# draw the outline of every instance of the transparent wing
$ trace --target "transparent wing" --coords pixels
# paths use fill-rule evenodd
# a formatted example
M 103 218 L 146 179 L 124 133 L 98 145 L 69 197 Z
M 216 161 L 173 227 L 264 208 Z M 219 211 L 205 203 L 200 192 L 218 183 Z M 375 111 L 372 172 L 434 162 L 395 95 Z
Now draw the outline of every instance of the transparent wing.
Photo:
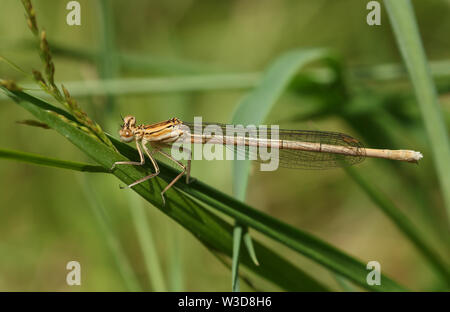
M 274 140 L 282 145 L 282 142 L 300 142 L 317 143 L 324 145 L 337 146 L 342 153 L 337 153 L 318 151 L 307 151 L 305 150 L 278 148 L 279 165 L 286 168 L 313 169 L 325 169 L 337 167 L 350 166 L 362 162 L 365 158 L 365 150 L 361 142 L 354 138 L 348 135 L 336 132 L 319 131 L 297 130 L 287 130 L 279 129 L 277 134 L 269 128 L 262 132 L 257 128 L 234 128 L 230 133 L 230 125 L 207 123 L 203 123 L 201 127 L 202 133 L 208 133 L 212 137 L 224 136 L 229 138 L 232 132 L 235 139 L 236 137 L 252 139 L 258 137 L 256 141 L 263 142 L 267 140 Z M 262 158 L 263 152 L 270 153 L 271 147 L 252 146 L 241 144 L 227 144 L 224 138 L 223 143 L 227 148 L 235 153 L 235 159 L 248 159 L 260 162 L 267 163 L 270 161 Z M 184 123 L 189 129 L 191 133 L 195 133 L 194 124 L 188 123 Z M 344 152 L 348 150 L 348 155 Z

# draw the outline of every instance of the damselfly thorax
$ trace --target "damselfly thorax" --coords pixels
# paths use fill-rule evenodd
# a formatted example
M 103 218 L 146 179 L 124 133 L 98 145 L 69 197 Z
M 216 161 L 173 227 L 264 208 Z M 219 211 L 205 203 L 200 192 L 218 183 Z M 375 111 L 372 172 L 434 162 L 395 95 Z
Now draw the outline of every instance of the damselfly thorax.
M 130 142 L 134 139 L 139 140 L 144 140 L 148 142 L 155 142 L 164 144 L 172 143 L 185 133 L 179 128 L 182 123 L 179 119 L 173 118 L 169 120 L 154 124 L 150 125 L 135 125 L 135 117 L 131 116 L 126 116 L 124 119 L 124 123 L 121 128 L 119 132 L 121 140 L 125 142 Z
M 195 144 L 216 144 L 223 145 L 237 153 L 244 154 L 245 158 L 263 162 L 267 160 L 260 157 L 259 150 L 265 148 L 277 149 L 277 155 L 280 166 L 288 168 L 317 169 L 325 169 L 353 165 L 363 161 L 367 157 L 381 158 L 411 162 L 416 162 L 422 158 L 422 153 L 409 150 L 394 150 L 365 148 L 358 140 L 348 135 L 336 132 L 297 130 L 270 130 L 262 136 L 254 128 L 248 129 L 231 125 L 204 123 L 199 125 L 183 122 L 176 118 L 149 125 L 136 125 L 136 119 L 132 116 L 126 116 L 119 132 L 120 138 L 123 142 L 131 142 L 135 140 L 140 157 L 140 162 L 124 161 L 114 163 L 111 169 L 120 164 L 142 165 L 146 162 L 142 150 L 146 153 L 153 165 L 155 172 L 129 185 L 130 188 L 159 174 L 159 167 L 153 156 L 156 152 L 176 163 L 183 171 L 165 187 L 161 193 L 163 203 L 165 203 L 164 193 L 186 173 L 186 182 L 189 183 L 191 161 L 191 157 L 188 158 L 186 166 L 163 150 L 179 140 Z M 183 146 L 184 151 L 191 155 L 191 150 Z M 216 130 L 211 132 L 211 127 Z
M 186 183 L 189 183 L 190 169 L 190 158 L 188 161 L 187 167 L 181 162 L 162 150 L 163 148 L 170 147 L 170 144 L 174 142 L 184 135 L 184 131 L 179 128 L 182 123 L 179 119 L 175 118 L 162 122 L 150 125 L 136 125 L 136 120 L 134 116 L 127 116 L 123 119 L 123 123 L 119 132 L 121 141 L 128 142 L 135 140 L 137 149 L 140 156 L 140 162 L 126 161 L 115 162 L 112 167 L 111 170 L 117 165 L 125 164 L 132 165 L 145 165 L 145 158 L 142 149 L 148 156 L 155 170 L 155 172 L 143 178 L 138 180 L 127 186 L 129 188 L 148 180 L 153 177 L 158 175 L 160 171 L 159 167 L 152 154 L 158 153 L 175 162 L 183 171 L 165 187 L 161 193 L 163 204 L 165 203 L 164 193 L 177 181 L 186 173 Z M 153 148 L 150 152 L 148 145 Z

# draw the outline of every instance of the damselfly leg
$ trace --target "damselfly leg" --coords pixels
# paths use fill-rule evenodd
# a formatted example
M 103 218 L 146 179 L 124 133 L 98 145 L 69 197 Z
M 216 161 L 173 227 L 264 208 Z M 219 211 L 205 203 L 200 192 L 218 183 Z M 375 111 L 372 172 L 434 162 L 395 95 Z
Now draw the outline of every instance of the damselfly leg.
M 186 182 L 187 184 L 191 182 L 190 180 L 191 158 L 191 150 L 184 148 L 184 151 L 186 151 L 190 154 L 187 163 L 187 167 L 182 163 L 174 158 L 169 154 L 161 150 L 163 148 L 160 146 L 153 146 L 154 149 L 150 151 L 147 146 L 149 142 L 144 139 L 141 141 L 136 140 L 136 146 L 138 150 L 140 157 L 140 162 L 130 161 L 125 161 L 115 162 L 110 170 L 113 170 L 116 165 L 135 165 L 140 166 L 145 164 L 145 158 L 142 152 L 141 148 L 142 147 L 152 163 L 155 170 L 155 172 L 134 182 L 129 185 L 125 187 L 121 187 L 121 189 L 126 188 L 130 188 L 136 185 L 146 181 L 156 176 L 160 173 L 159 167 L 153 156 L 155 153 L 159 153 L 169 159 L 176 163 L 182 169 L 181 173 L 176 176 L 163 190 L 161 194 L 163 205 L 165 205 L 165 200 L 164 193 L 168 190 L 186 173 Z
M 174 158 L 169 154 L 168 154 L 161 150 L 158 152 L 174 162 L 182 168 L 182 172 L 179 174 L 165 187 L 161 193 L 162 199 L 163 199 L 163 203 L 165 203 L 164 193 L 169 189 L 186 173 L 186 183 L 189 183 L 190 171 L 190 167 L 191 159 L 188 159 L 187 166 L 186 166 L 182 163 Z
M 152 158 L 153 153 L 160 151 L 158 150 L 160 149 L 156 149 L 151 152 L 150 152 L 146 146 L 148 142 L 144 140 L 140 141 L 136 140 L 136 146 L 140 156 L 140 162 L 128 161 L 123 161 L 115 162 L 110 170 L 114 169 L 116 165 L 134 165 L 141 166 L 145 164 L 145 158 L 142 152 L 140 145 L 142 145 L 142 147 L 152 163 L 153 166 L 155 170 L 155 172 L 147 176 L 140 179 L 125 187 L 121 187 L 122 189 L 125 188 L 130 188 L 151 178 L 158 175 L 160 171 L 159 167 L 153 157 Z
M 144 150 L 147 155 L 152 163 L 155 170 L 155 172 L 149 175 L 138 180 L 127 186 L 127 188 L 130 188 L 136 185 L 146 181 L 156 176 L 161 172 L 157 163 L 154 159 L 152 155 L 160 150 L 158 149 L 152 150 L 152 152 L 149 151 L 146 145 L 148 143 L 147 142 L 143 140 L 141 143 Z
M 118 165 L 144 165 L 145 163 L 145 159 L 141 149 L 140 146 L 139 142 L 136 139 L 136 146 L 139 153 L 140 158 L 140 162 L 130 161 L 119 161 L 114 163 L 110 169 L 110 171 L 113 171 L 117 164 Z

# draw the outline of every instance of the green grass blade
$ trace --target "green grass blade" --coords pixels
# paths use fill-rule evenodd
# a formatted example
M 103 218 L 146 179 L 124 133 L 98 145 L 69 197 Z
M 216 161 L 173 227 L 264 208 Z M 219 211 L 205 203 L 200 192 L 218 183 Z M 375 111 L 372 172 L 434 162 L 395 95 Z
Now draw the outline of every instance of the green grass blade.
M 256 256 L 256 252 L 255 252 L 253 244 L 249 231 L 248 232 L 248 227 L 245 227 L 244 230 L 244 234 L 243 239 L 247 250 L 254 264 L 258 266 L 259 264 L 259 262 Z
M 139 244 L 144 256 L 144 261 L 146 266 L 148 279 L 153 291 L 163 292 L 168 290 L 167 288 L 162 268 L 158 257 L 158 253 L 153 236 L 148 223 L 145 208 L 135 193 L 127 192 L 130 209 L 132 217 L 137 233 Z
M 252 260 L 255 265 L 259 265 L 256 255 L 251 237 L 248 231 L 248 227 L 235 223 L 233 234 L 233 244 L 232 267 L 232 291 L 237 292 L 239 291 L 239 260 L 241 248 L 241 242 L 244 241 L 245 246 L 248 253 Z
M 411 2 L 407 0 L 384 0 L 390 20 L 393 27 L 394 33 L 413 85 L 419 107 L 421 112 L 430 146 L 438 177 L 441 185 L 442 193 L 447 209 L 447 216 L 450 220 L 450 148 L 448 133 L 442 116 L 442 112 L 438 100 L 436 90 L 427 61 L 426 55 L 422 44 L 417 23 L 414 14 Z
M 140 291 L 142 290 L 120 242 L 117 237 L 113 229 L 107 214 L 107 212 L 101 201 L 94 190 L 94 186 L 90 183 L 86 176 L 82 178 L 81 184 L 87 200 L 100 226 L 100 228 L 111 252 L 121 275 L 125 283 L 126 287 L 129 291 Z
M 260 77 L 260 73 L 231 73 L 227 74 L 216 74 L 194 75 L 174 77 L 148 78 L 124 78 L 97 80 L 77 81 L 67 81 L 63 83 L 70 92 L 73 97 L 84 97 L 109 95 L 114 96 L 124 96 L 132 94 L 172 93 L 183 92 L 191 92 L 221 90 L 237 90 L 248 89 L 256 85 Z M 46 99 L 52 96 L 39 90 L 39 96 Z M 35 84 L 26 85 L 25 84 L 24 89 L 34 88 Z M 0 93 L 0 100 L 8 99 L 6 95 Z
M 231 266 L 229 262 L 224 255 L 219 253 L 212 249 L 209 249 L 209 250 L 219 261 L 221 263 L 226 267 L 231 270 Z M 262 291 L 258 289 L 249 278 L 241 273 L 239 273 L 240 277 L 244 283 L 248 286 L 254 291 Z
M 243 228 L 239 224 L 235 224 L 234 226 L 233 233 L 233 245 L 232 264 L 232 268 L 231 272 L 232 276 L 232 291 L 235 292 L 239 292 L 240 290 L 239 279 L 239 261 L 240 253 L 242 238 Z
M 100 76 L 103 79 L 113 78 L 118 76 L 119 68 L 115 50 L 115 33 L 114 28 L 115 24 L 113 18 L 112 5 L 110 1 L 106 0 L 101 0 L 98 2 L 100 9 L 100 28 L 99 39 L 101 43 L 99 48 L 101 49 L 98 60 L 98 65 Z M 106 94 L 106 110 L 109 114 L 115 105 L 114 97 L 110 94 Z
M 185 274 L 184 270 L 183 247 L 184 233 L 180 233 L 179 229 L 171 230 L 171 228 L 167 227 L 165 236 L 168 241 L 167 243 L 169 250 L 168 258 L 169 256 L 168 271 L 169 291 L 176 292 L 180 292 L 185 291 Z
M 126 70 L 150 74 L 199 74 L 229 72 L 217 65 L 189 60 L 161 57 L 145 53 L 145 55 L 125 53 L 116 51 L 116 56 L 123 69 Z M 347 73 L 355 80 L 361 80 L 384 81 L 401 79 L 405 77 L 406 73 L 400 64 L 387 63 L 373 66 L 357 66 L 349 68 Z M 50 41 L 52 52 L 55 56 L 61 56 L 88 62 L 95 63 L 98 58 L 98 53 L 94 51 L 73 46 L 67 46 L 54 42 Z M 430 69 L 434 77 L 446 77 L 450 76 L 450 60 L 443 59 L 430 61 Z M 20 45 L 26 48 L 34 47 L 34 43 Z
M 196 61 L 181 59 L 161 57 L 147 53 L 143 54 L 134 54 L 119 52 L 116 49 L 115 53 L 115 57 L 123 70 L 143 73 L 148 74 L 202 74 L 223 71 L 219 69 L 217 65 L 200 62 Z M 55 42 L 50 42 L 53 54 L 57 56 L 61 56 L 78 60 L 96 63 L 99 57 L 99 53 L 88 49 L 84 49 L 72 46 L 69 47 Z
M 344 278 L 337 274 L 333 274 L 333 278 L 334 277 L 336 281 L 344 292 L 356 292 L 357 290 L 348 280 Z
M 93 165 L 77 162 L 62 160 L 39 155 L 35 154 L 3 149 L 0 148 L 0 158 L 15 160 L 33 164 L 66 169 L 84 172 L 99 172 L 108 173 L 109 171 L 103 167 L 95 165 Z
M 162 181 L 171 179 L 179 173 L 174 169 L 161 163 L 161 180 L 159 177 L 132 189 L 146 200 L 154 205 L 167 215 L 179 223 L 208 247 L 227 255 L 232 256 L 232 225 L 206 209 L 203 202 L 193 201 L 183 193 L 181 187 L 190 188 L 183 183 L 168 191 L 166 197 L 167 204 L 162 208 L 160 195 Z M 116 153 L 105 145 L 91 137 L 66 120 L 73 118 L 65 112 L 49 104 L 20 91 L 13 91 L 10 95 L 18 104 L 29 111 L 39 120 L 45 123 L 57 131 L 81 150 L 94 160 L 106 168 L 110 167 L 115 161 L 124 160 L 124 155 L 133 159 L 137 157 L 137 151 L 128 145 L 113 140 L 122 155 Z M 265 259 L 264 263 L 259 266 L 254 265 L 250 256 L 246 253 L 242 253 L 241 263 L 257 274 L 271 281 L 280 287 L 288 290 L 307 291 L 326 291 L 327 288 L 310 276 L 255 240 L 255 249 L 259 255 Z M 144 168 L 137 168 L 133 166 L 123 166 L 112 173 L 127 184 L 132 182 L 146 175 Z M 214 196 L 214 192 L 225 195 L 209 187 L 209 193 Z M 191 184 L 203 185 L 200 181 Z M 401 287 L 395 287 L 391 289 L 401 289 Z
M 31 76 L 30 74 L 26 72 L 21 68 L 13 62 L 6 58 L 0 55 L 0 62 L 3 62 L 7 64 L 12 68 L 24 75 L 28 77 L 32 77 Z

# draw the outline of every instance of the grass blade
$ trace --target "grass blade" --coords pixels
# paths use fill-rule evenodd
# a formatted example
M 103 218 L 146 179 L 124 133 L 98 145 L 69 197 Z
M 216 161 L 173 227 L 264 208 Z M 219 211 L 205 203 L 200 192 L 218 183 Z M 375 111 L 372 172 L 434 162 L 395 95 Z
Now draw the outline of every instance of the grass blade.
M 218 66 L 213 64 L 208 64 L 203 62 L 181 59 L 161 57 L 147 53 L 143 54 L 133 54 L 120 52 L 116 50 L 115 53 L 115 57 L 121 68 L 128 71 L 139 72 L 147 74 L 155 74 L 155 73 L 167 75 L 168 74 L 200 74 L 218 72 L 219 70 Z M 97 61 L 100 56 L 98 52 L 92 50 L 79 48 L 72 46 L 69 47 L 64 45 L 53 42 L 51 42 L 52 50 L 55 55 L 93 63 Z
M 116 264 L 128 290 L 131 291 L 141 291 L 141 288 L 132 268 L 128 260 L 121 244 L 113 230 L 105 208 L 102 202 L 93 190 L 94 189 L 93 185 L 89 183 L 88 177 L 83 177 L 81 184 L 87 200 L 99 224 L 106 241 L 111 251 Z
M 169 284 L 169 291 L 176 292 L 180 292 L 185 291 L 185 276 L 183 265 L 183 251 L 182 253 L 183 245 L 184 233 L 180 233 L 179 229 L 171 230 L 167 227 L 165 238 L 166 236 L 168 240 L 169 254 L 168 276 Z
M 114 96 L 122 96 L 134 94 L 169 93 L 206 91 L 221 90 L 248 89 L 256 85 L 260 77 L 259 73 L 230 73 L 228 74 L 219 74 L 199 75 L 172 77 L 150 78 L 124 78 L 97 80 L 77 81 L 70 81 L 64 82 L 65 87 L 71 90 L 72 97 L 84 97 L 109 95 Z M 51 98 L 51 95 L 40 92 L 43 98 Z M 24 89 L 32 88 L 36 85 L 23 85 Z M 1 94 L 0 100 L 8 99 L 6 95 Z
M 158 258 L 158 254 L 153 235 L 149 227 L 145 208 L 135 193 L 128 192 L 127 196 L 129 200 L 130 209 L 132 217 L 137 233 L 139 244 L 143 254 L 149 280 L 153 291 L 162 292 L 168 291 L 165 282 L 163 271 Z
M 248 228 L 247 226 L 244 230 L 244 237 L 243 235 L 244 242 L 246 246 L 247 251 L 248 251 L 251 258 L 254 264 L 258 266 L 259 264 L 259 262 L 256 256 L 256 252 L 255 252 L 252 240 L 250 234 L 248 230 Z
M 99 172 L 108 173 L 108 170 L 101 166 L 92 165 L 83 163 L 63 160 L 48 157 L 35 154 L 27 153 L 19 151 L 8 150 L 0 148 L 0 158 L 9 159 L 34 164 L 52 167 L 72 170 L 84 172 Z
M 232 266 L 231 270 L 232 278 L 232 291 L 235 292 L 239 292 L 240 290 L 239 279 L 239 260 L 243 229 L 241 228 L 243 227 L 238 224 L 234 224 L 233 235 L 233 243 Z
M 99 36 L 101 51 L 98 60 L 97 59 L 99 72 L 102 79 L 107 79 L 117 77 L 119 70 L 119 66 L 115 51 L 115 36 L 112 6 L 110 1 L 104 0 L 100 0 L 99 4 L 100 10 L 100 19 L 101 27 L 99 27 L 101 32 Z M 112 112 L 115 105 L 114 97 L 110 94 L 106 94 L 106 110 L 108 113 Z
M 392 25 L 396 39 L 408 71 L 409 76 L 412 82 L 424 123 L 427 136 L 431 146 L 430 146 L 435 164 L 438 178 L 440 182 L 443 195 L 447 210 L 447 216 L 450 222 L 450 149 L 449 140 L 446 127 L 442 116 L 442 112 L 439 104 L 436 90 L 427 61 L 414 14 L 411 2 L 407 0 L 385 0 L 387 11 Z

